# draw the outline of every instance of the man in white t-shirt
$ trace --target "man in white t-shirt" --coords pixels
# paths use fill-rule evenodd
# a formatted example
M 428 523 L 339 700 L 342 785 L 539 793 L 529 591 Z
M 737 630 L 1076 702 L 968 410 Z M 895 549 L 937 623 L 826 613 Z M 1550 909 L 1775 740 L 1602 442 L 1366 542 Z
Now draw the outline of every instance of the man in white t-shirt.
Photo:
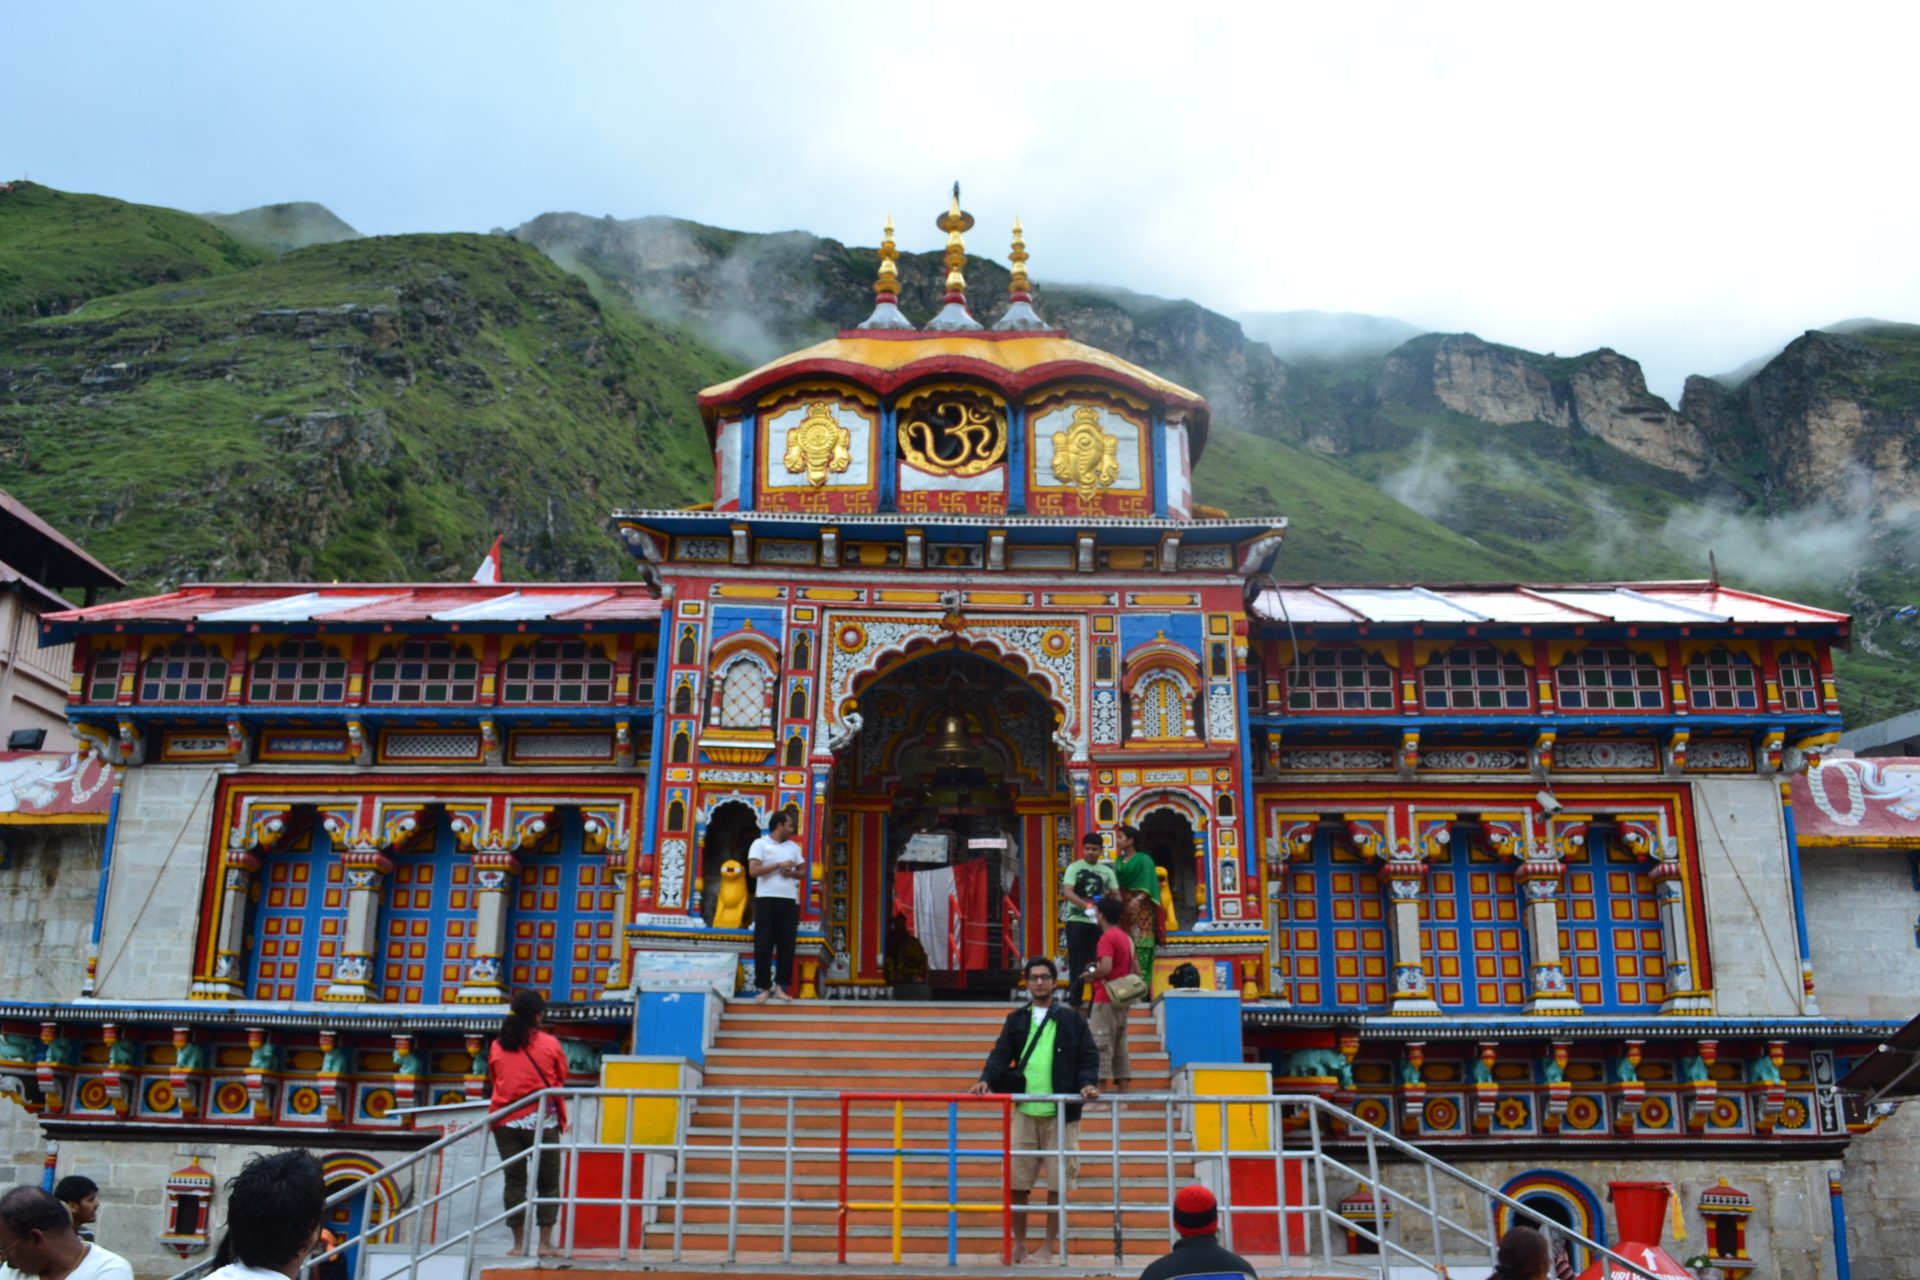
M 253 1156 L 228 1183 L 227 1236 L 220 1249 L 233 1259 L 209 1275 L 205 1280 L 297 1280 L 302 1267 L 322 1244 L 326 1197 L 325 1174 L 317 1159 L 307 1150 L 281 1150 Z
M 797 826 L 797 816 L 789 808 L 772 816 L 765 835 L 753 841 L 748 854 L 748 872 L 757 884 L 754 906 L 755 1003 L 789 1000 L 793 977 L 795 946 L 799 916 L 799 900 L 806 867 L 806 852 L 794 839 Z
M 133 1270 L 124 1258 L 77 1236 L 68 1209 L 52 1195 L 37 1187 L 19 1185 L 0 1196 L 0 1280 L 133 1280 Z

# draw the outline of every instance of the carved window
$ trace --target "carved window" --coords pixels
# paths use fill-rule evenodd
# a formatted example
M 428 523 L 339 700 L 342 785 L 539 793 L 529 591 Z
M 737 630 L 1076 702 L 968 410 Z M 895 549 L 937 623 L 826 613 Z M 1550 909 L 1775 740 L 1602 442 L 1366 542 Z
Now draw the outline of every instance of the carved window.
M 684 830 L 686 822 L 685 804 L 676 797 L 668 806 L 666 818 L 666 831 L 679 831 Z
M 442 823 L 431 841 L 394 859 L 394 868 L 387 878 L 385 906 L 380 921 L 381 937 L 377 979 L 382 1001 L 395 1004 L 441 1003 L 453 1001 L 465 977 L 469 960 L 476 901 L 471 858 L 460 850 L 452 829 Z
M 1622 646 L 1592 645 L 1566 657 L 1555 670 L 1556 697 L 1562 710 L 1624 710 L 1653 711 L 1664 710 L 1666 703 L 1660 670 L 1649 657 Z
M 1779 654 L 1779 684 L 1782 706 L 1785 711 L 1816 712 L 1822 710 L 1822 695 L 1818 664 L 1813 655 L 1798 649 Z
M 143 664 L 140 697 L 142 703 L 211 703 L 224 701 L 228 664 L 225 656 L 198 640 L 183 638 L 151 654 Z
M 640 653 L 636 658 L 634 674 L 634 703 L 640 706 L 652 706 L 654 702 L 657 673 L 657 654 L 651 651 Z
M 1314 840 L 1310 859 L 1287 862 L 1278 875 L 1280 894 L 1274 905 L 1274 985 L 1287 991 L 1295 1008 L 1384 1009 L 1387 1005 L 1391 956 L 1387 932 L 1387 900 L 1375 864 L 1321 832 Z
M 101 653 L 94 658 L 91 665 L 88 682 L 87 701 L 95 704 L 112 703 L 117 699 L 119 678 L 122 666 L 122 650 Z
M 318 834 L 307 848 L 278 848 L 266 860 L 259 874 L 259 896 L 249 931 L 248 992 L 253 999 L 287 1002 L 317 999 L 331 982 L 334 964 L 341 958 L 346 911 L 344 865 Z
M 675 661 L 680 664 L 689 665 L 697 662 L 697 629 L 690 625 L 681 629 Z
M 1756 710 L 1760 706 L 1756 666 L 1745 656 L 1716 645 L 1687 665 L 1687 680 L 1690 703 L 1694 710 Z
M 767 725 L 769 705 L 768 687 L 770 677 L 765 667 L 752 658 L 742 657 L 734 660 L 719 675 L 713 721 L 720 727 L 757 729 Z
M 670 763 L 682 764 L 690 763 L 691 753 L 691 738 L 684 727 L 675 731 L 670 750 Z
M 522 856 L 522 867 L 513 889 L 513 913 L 509 934 L 506 976 L 510 989 L 533 989 L 554 1001 L 589 1000 L 599 996 L 614 958 L 618 891 L 604 858 L 584 852 L 577 812 L 563 816 L 558 840 L 537 852 Z
M 1444 652 L 1437 653 L 1421 671 L 1422 706 L 1427 710 L 1525 711 L 1532 708 L 1527 667 L 1489 645 L 1456 645 Z
M 789 739 L 786 745 L 784 761 L 784 766 L 788 768 L 798 768 L 804 764 L 804 743 L 802 737 L 794 736 Z
M 1564 910 L 1558 939 L 1575 995 L 1588 1012 L 1642 1011 L 1665 1000 L 1664 950 L 1656 889 L 1645 867 L 1626 854 L 1603 846 L 1612 843 L 1594 840 L 1567 855 Z
M 688 715 L 693 713 L 693 692 L 692 681 L 683 677 L 676 685 L 672 705 L 672 714 L 681 715 Z
M 1301 656 L 1288 692 L 1287 708 L 1294 711 L 1389 711 L 1395 708 L 1394 670 L 1373 654 L 1352 646 L 1324 646 Z
M 1188 736 L 1188 696 L 1182 685 L 1171 675 L 1149 676 L 1132 695 L 1135 714 L 1135 736 L 1147 739 L 1168 739 Z
M 348 663 L 337 650 L 314 639 L 289 640 L 267 648 L 253 662 L 249 696 L 252 702 L 279 703 L 330 703 L 344 701 Z
M 442 704 L 473 703 L 478 697 L 479 662 L 468 652 L 446 641 L 415 639 L 385 653 L 372 664 L 368 688 L 368 702 L 379 704 Z
M 1094 677 L 1098 681 L 1106 682 L 1114 679 L 1114 667 L 1113 650 L 1111 646 L 1103 644 L 1096 647 Z
M 504 665 L 502 675 L 503 703 L 606 703 L 611 701 L 614 664 L 578 640 L 543 640 L 518 652 Z
M 793 643 L 792 664 L 795 669 L 805 671 L 811 668 L 811 653 L 809 635 L 803 632 L 797 635 Z
M 807 712 L 807 693 L 805 685 L 800 683 L 794 683 L 789 696 L 788 716 L 792 719 L 805 719 Z
M 1211 657 L 1210 676 L 1222 679 L 1230 674 L 1230 668 L 1227 653 L 1227 647 L 1224 643 L 1216 642 L 1210 646 Z

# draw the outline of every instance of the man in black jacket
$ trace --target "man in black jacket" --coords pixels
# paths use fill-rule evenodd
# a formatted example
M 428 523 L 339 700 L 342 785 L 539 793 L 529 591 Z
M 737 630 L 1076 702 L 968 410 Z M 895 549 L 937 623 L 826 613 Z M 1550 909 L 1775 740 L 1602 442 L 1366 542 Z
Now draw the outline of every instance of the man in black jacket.
M 1179 1237 L 1171 1251 L 1147 1266 L 1141 1274 L 1141 1280 L 1177 1280 L 1181 1277 L 1214 1277 L 1236 1273 L 1257 1278 L 1256 1269 L 1244 1259 L 1220 1246 L 1217 1235 L 1218 1225 L 1217 1200 L 1211 1191 L 1197 1183 L 1180 1189 L 1175 1198 L 1173 1209 L 1174 1228 Z
M 1001 1073 L 1024 1060 L 1022 1094 L 1079 1094 L 1085 1102 L 1098 1098 L 1099 1053 L 1087 1024 L 1072 1008 L 1056 998 L 1057 970 L 1052 959 L 1042 956 L 1028 960 L 1024 968 L 1031 1005 L 1009 1014 L 971 1094 L 988 1094 Z M 1032 1101 L 1016 1104 L 1012 1120 L 1012 1147 L 1015 1152 L 1076 1151 L 1081 1103 L 1065 1103 L 1064 1134 L 1060 1128 L 1060 1103 Z M 1011 1193 L 1014 1204 L 1026 1205 L 1044 1165 L 1051 1169 L 1056 1160 L 1035 1154 L 1014 1155 L 1011 1160 Z M 1046 1214 L 1042 1249 L 1032 1257 L 1039 1262 L 1050 1262 L 1059 1243 L 1058 1216 Z M 1014 1262 L 1026 1261 L 1028 1212 L 1014 1214 Z M 1063 1200 L 1078 1175 L 1078 1155 L 1067 1157 L 1064 1185 L 1053 1189 Z

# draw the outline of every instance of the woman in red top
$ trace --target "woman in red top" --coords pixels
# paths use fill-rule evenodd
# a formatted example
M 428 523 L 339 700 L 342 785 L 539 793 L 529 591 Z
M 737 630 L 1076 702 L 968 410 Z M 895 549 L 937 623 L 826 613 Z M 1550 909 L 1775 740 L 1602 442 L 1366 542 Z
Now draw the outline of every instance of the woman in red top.
M 539 1131 L 542 1147 L 538 1163 L 536 1217 L 542 1236 L 558 1221 L 561 1157 L 558 1138 L 568 1125 L 564 1100 L 555 1097 L 517 1107 L 513 1104 L 543 1089 L 563 1087 L 567 1079 L 566 1054 L 558 1039 L 544 1029 L 544 999 L 536 992 L 525 990 L 516 993 L 487 1058 L 492 1082 L 489 1110 L 496 1145 L 504 1170 L 504 1207 L 510 1212 L 507 1221 L 514 1238 L 513 1255 L 524 1252 L 524 1207 L 527 1197 L 529 1152 Z

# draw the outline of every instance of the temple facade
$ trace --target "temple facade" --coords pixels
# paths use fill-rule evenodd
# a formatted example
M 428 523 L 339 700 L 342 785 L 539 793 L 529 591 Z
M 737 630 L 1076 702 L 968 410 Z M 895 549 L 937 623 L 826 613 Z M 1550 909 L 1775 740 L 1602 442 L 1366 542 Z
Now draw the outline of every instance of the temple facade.
M 715 465 L 711 504 L 613 515 L 638 580 L 616 583 L 220 584 L 49 615 L 43 642 L 73 646 L 67 719 L 112 783 L 105 849 L 69 938 L 82 984 L 27 982 L 0 1006 L 0 1088 L 15 1167 L 89 1173 L 111 1190 L 115 1249 L 187 1255 L 206 1243 L 211 1178 L 260 1144 L 313 1144 L 342 1185 L 433 1135 L 408 1109 L 482 1095 L 484 1045 L 512 989 L 546 993 L 579 1083 L 596 1083 L 599 1056 L 634 1048 L 636 999 L 654 977 L 719 962 L 747 982 L 752 950 L 736 863 L 775 810 L 794 810 L 809 858 L 800 932 L 800 995 L 822 999 L 1010 999 L 1022 956 L 1065 952 L 1060 876 L 1086 834 L 1133 824 L 1162 872 L 1166 939 L 1155 954 L 1155 991 L 1190 964 L 1203 988 L 1237 994 L 1244 1042 L 1286 1091 L 1315 1091 L 1597 1236 L 1606 1179 L 1643 1165 L 1679 1182 L 1688 1212 L 1759 1275 L 1831 1254 L 1826 1174 L 1882 1116 L 1850 1113 L 1833 1082 L 1905 1014 L 1860 1000 L 1825 1010 L 1817 924 L 1874 880 L 1830 878 L 1831 900 L 1809 903 L 1796 832 L 1806 779 L 1841 730 L 1830 651 L 1849 640 L 1848 617 L 1707 583 L 1337 585 L 1288 581 L 1282 517 L 1232 517 L 1197 503 L 1190 478 L 1210 429 L 1202 397 L 1051 328 L 1033 307 L 1016 227 L 1012 296 L 991 328 L 969 310 L 958 198 L 939 222 L 949 241 L 946 303 L 920 328 L 899 311 L 890 228 L 869 321 L 699 394 Z M 945 912 L 914 909 L 916 877 L 943 876 Z

